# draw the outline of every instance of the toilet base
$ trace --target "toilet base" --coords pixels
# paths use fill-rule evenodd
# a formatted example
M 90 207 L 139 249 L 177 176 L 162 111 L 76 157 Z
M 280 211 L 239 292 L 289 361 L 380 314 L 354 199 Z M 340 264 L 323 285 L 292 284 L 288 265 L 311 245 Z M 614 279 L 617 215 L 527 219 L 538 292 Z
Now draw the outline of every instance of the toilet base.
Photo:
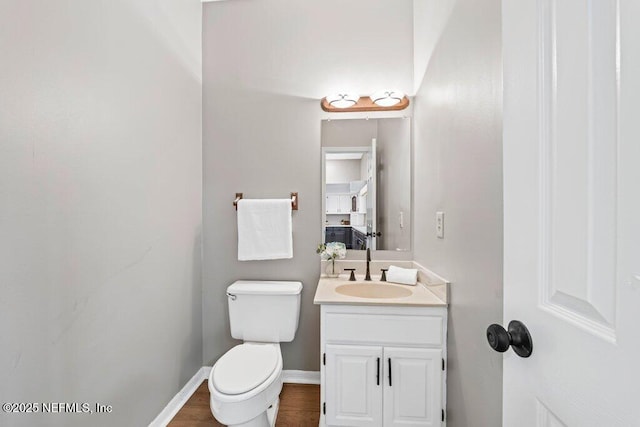
M 274 427 L 275 425 L 279 407 L 279 397 L 278 397 L 272 406 L 267 409 L 267 416 L 270 424 L 269 425 L 270 427 Z
M 279 398 L 277 398 L 275 402 L 264 412 L 258 416 L 244 423 L 240 424 L 229 425 L 228 427 L 274 427 L 276 420 L 279 407 Z

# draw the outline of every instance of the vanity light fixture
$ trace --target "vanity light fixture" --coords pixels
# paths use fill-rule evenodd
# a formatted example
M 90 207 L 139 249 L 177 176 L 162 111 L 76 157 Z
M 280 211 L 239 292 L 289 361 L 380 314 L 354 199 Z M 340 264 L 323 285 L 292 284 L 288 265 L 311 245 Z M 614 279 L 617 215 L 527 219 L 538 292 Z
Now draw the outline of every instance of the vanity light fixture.
M 373 95 L 371 97 L 367 96 L 359 97 L 346 94 L 331 95 L 326 97 L 321 100 L 321 107 L 324 111 L 333 113 L 340 112 L 357 112 L 382 111 L 403 110 L 409 106 L 410 101 L 403 93 L 395 91 L 388 91 L 386 92 L 380 92 Z
M 383 107 L 390 107 L 395 105 L 401 102 L 405 95 L 403 93 L 396 91 L 383 91 L 375 93 L 371 96 L 372 101 L 376 104 Z
M 342 109 L 354 106 L 358 101 L 358 97 L 347 93 L 343 93 L 341 94 L 337 94 L 328 96 L 325 98 L 330 106 Z

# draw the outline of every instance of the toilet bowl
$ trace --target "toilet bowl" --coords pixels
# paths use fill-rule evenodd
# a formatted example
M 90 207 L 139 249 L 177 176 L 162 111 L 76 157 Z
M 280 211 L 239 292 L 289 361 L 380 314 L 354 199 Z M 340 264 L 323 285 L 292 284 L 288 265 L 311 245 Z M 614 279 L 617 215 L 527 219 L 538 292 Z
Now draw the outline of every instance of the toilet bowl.
M 214 416 L 219 422 L 232 427 L 274 427 L 279 403 L 279 395 L 282 389 L 282 372 L 283 362 L 279 343 L 293 341 L 298 325 L 302 282 L 270 281 L 237 281 L 227 288 L 231 334 L 233 338 L 244 340 L 243 344 L 237 345 L 225 353 L 214 365 L 209 375 L 208 386 L 210 393 L 210 407 Z
M 256 427 L 266 427 L 275 425 L 275 419 L 279 401 L 278 397 L 282 388 L 282 358 L 279 344 L 265 343 L 245 343 L 234 347 L 219 359 L 211 370 L 208 381 L 208 386 L 210 393 L 210 404 L 212 412 L 218 421 L 229 426 Z

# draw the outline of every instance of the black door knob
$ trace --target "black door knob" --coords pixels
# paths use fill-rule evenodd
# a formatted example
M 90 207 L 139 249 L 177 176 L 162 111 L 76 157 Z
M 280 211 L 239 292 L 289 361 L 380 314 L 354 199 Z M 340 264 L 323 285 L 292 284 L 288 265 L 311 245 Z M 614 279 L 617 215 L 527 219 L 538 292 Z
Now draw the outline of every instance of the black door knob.
M 532 339 L 526 326 L 521 321 L 513 320 L 508 324 L 508 331 L 504 329 L 501 325 L 495 324 L 490 325 L 487 329 L 486 334 L 489 344 L 495 351 L 504 352 L 511 346 L 516 354 L 523 358 L 527 358 L 532 354 L 533 344 Z

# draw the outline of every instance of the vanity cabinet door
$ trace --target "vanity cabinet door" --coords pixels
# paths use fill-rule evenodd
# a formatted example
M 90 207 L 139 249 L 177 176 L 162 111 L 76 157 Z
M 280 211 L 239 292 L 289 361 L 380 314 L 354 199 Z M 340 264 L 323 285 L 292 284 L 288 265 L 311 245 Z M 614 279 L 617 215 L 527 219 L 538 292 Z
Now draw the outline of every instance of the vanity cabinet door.
M 441 426 L 442 410 L 442 349 L 399 348 L 384 347 L 384 427 L 399 426 L 422 426 L 426 427 Z
M 326 426 L 351 426 L 355 427 L 366 426 L 382 426 L 382 391 L 383 387 L 382 368 L 382 347 L 339 345 L 326 345 L 325 383 L 326 421 Z

